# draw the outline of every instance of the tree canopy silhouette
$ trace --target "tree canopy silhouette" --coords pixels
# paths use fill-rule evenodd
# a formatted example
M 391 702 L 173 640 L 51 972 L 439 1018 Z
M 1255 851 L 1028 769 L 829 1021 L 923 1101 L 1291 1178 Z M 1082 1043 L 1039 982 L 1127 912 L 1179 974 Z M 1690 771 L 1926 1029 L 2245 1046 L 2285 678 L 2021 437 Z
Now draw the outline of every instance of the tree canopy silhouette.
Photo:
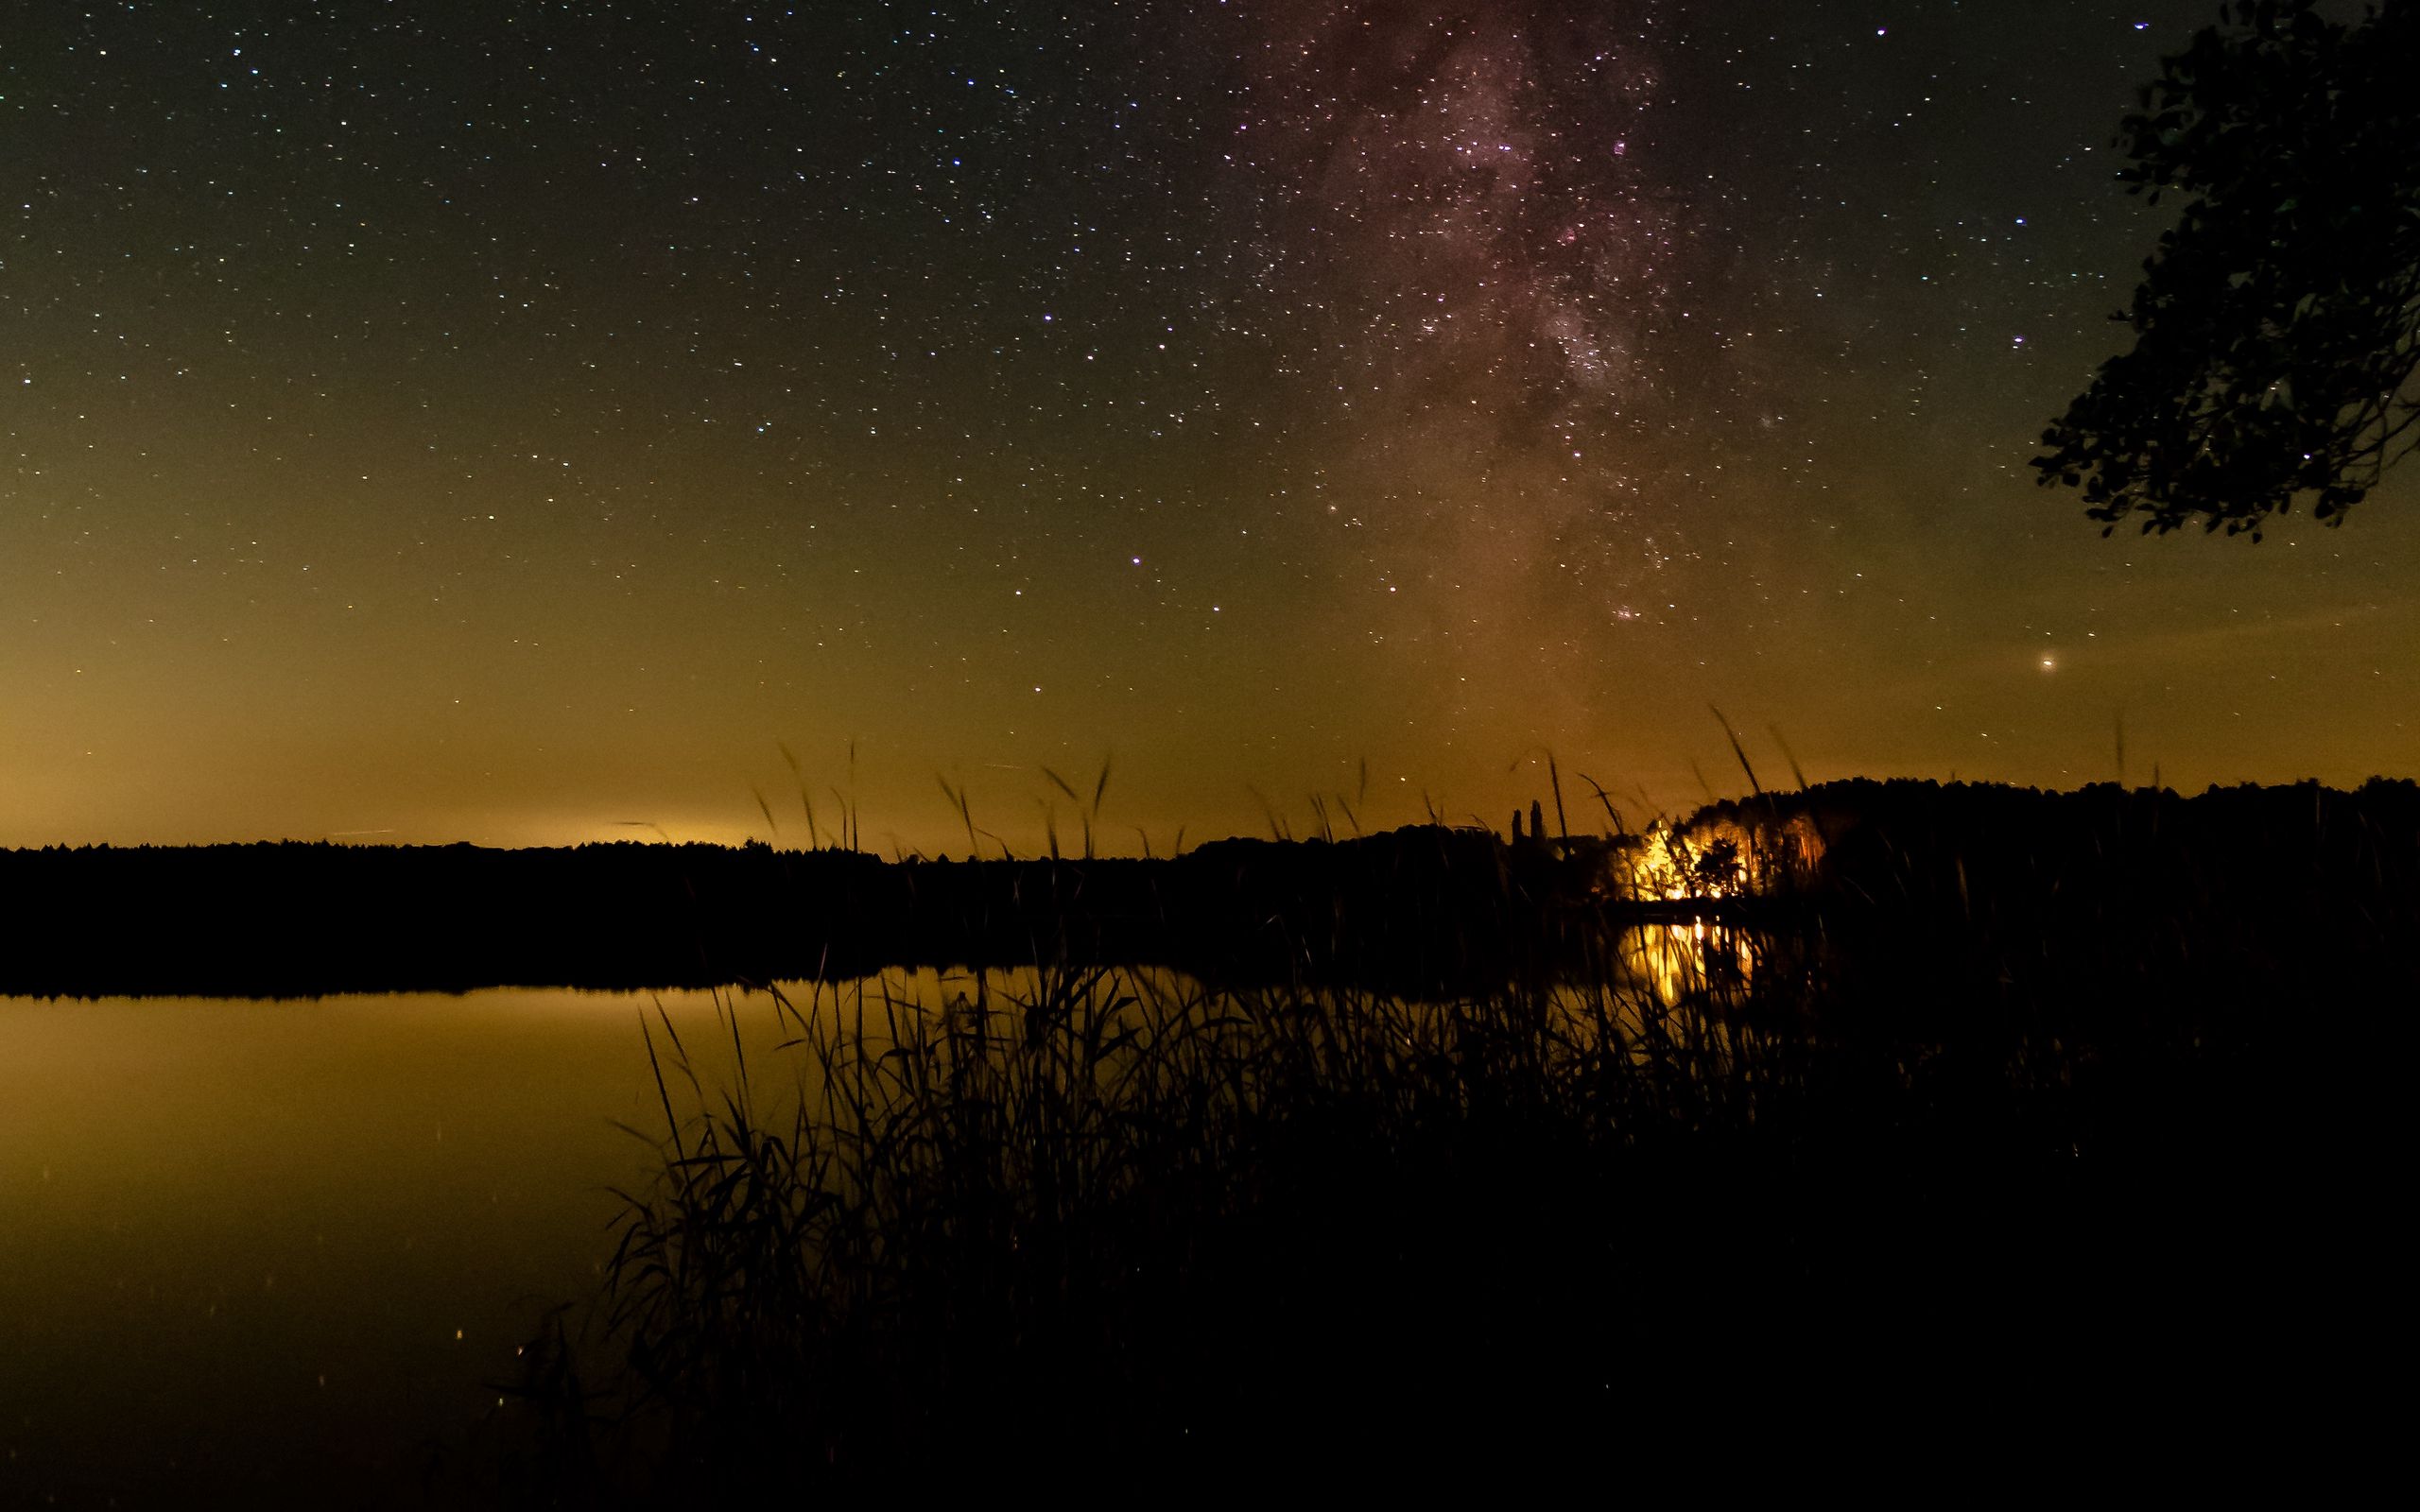
M 2420 5 L 2392 0 L 2348 23 L 2319 14 L 2312 0 L 2233 0 L 2142 92 L 2118 140 L 2130 161 L 2119 177 L 2154 204 L 2167 193 L 2189 198 L 2177 226 L 2161 237 L 2123 319 L 2135 333 L 2134 349 L 2111 359 L 2043 438 L 2039 483 L 2081 487 L 2089 517 L 2114 524 L 2139 513 L 2145 534 L 2195 523 L 2257 538 L 2269 518 L 2308 498 L 2317 518 L 2334 524 L 2420 437 Z

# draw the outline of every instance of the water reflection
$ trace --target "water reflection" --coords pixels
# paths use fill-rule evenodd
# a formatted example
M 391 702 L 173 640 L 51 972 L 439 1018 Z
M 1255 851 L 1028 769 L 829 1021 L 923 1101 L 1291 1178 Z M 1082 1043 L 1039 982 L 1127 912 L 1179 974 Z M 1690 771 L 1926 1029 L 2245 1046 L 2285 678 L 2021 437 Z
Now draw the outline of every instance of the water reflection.
M 1641 926 L 1623 933 L 1616 949 L 1624 982 L 1651 990 L 1661 1006 L 1673 1007 L 1689 999 L 1745 987 L 1755 975 L 1762 952 L 1757 936 L 1743 928 L 1702 919 Z
M 593 1287 L 614 1206 L 605 1189 L 643 1176 L 650 1152 L 612 1124 L 644 1122 L 651 1100 L 633 995 L 504 990 L 282 1002 L 165 999 L 0 1002 L 0 1505 L 284 1502 L 417 1504 L 424 1443 L 457 1437 L 493 1395 L 537 1306 Z M 661 999 L 684 1034 L 714 1022 L 710 995 L 684 992 Z
M 305 999 L 0 1000 L 0 1503 L 320 1500 L 418 1504 L 431 1445 L 459 1455 L 545 1304 L 595 1295 L 620 1204 L 608 1189 L 639 1189 L 658 1165 L 649 1139 L 664 1127 L 642 1018 L 710 1094 L 735 1081 L 741 1057 L 760 1078 L 814 1096 L 815 1057 L 798 1053 L 802 1023 L 868 1028 L 982 1002 L 1008 1013 L 1046 993 L 1034 974 L 921 969 L 838 985 L 786 984 L 783 1011 L 769 993 L 510 990 Z M 1616 950 L 1616 995 L 1667 1007 L 1753 974 L 1756 952 L 1740 932 L 1695 921 L 1631 930 Z M 1200 983 L 1168 969 L 1118 968 L 1119 990 L 1156 1005 L 1217 1003 Z M 1555 988 L 1573 1003 L 1607 985 Z

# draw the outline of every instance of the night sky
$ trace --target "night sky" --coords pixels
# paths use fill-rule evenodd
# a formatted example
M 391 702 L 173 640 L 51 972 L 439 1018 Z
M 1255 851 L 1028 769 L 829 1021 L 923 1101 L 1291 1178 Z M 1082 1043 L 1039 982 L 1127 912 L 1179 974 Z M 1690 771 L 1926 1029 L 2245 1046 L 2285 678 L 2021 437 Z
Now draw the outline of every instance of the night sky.
M 2041 430 L 2126 335 L 2110 321 L 2168 215 L 2122 194 L 2109 143 L 2135 87 L 2216 14 L 2214 0 L 2085 2 L 923 0 L 911 5 L 177 4 L 32 7 L 0 47 L 0 845 L 334 837 L 503 844 L 765 834 L 760 787 L 791 844 L 806 839 L 780 742 L 797 752 L 828 821 L 853 741 L 866 846 L 965 850 L 939 773 L 1012 846 L 1039 846 L 1046 765 L 1084 790 L 1111 751 L 1110 844 L 1264 830 L 1259 792 L 1304 827 L 1309 794 L 1343 792 L 1366 825 L 1504 815 L 1544 789 L 1541 751 L 1607 785 L 1631 817 L 1746 786 L 1709 704 L 1738 727 L 1763 779 L 1789 780 L 1776 728 L 1809 776 L 1957 776 L 2069 786 L 2124 775 L 2175 785 L 2411 773 L 2420 757 L 2420 478 L 2408 469 L 2335 530 L 2297 514 L 2265 539 L 2111 537 L 2026 468 Z

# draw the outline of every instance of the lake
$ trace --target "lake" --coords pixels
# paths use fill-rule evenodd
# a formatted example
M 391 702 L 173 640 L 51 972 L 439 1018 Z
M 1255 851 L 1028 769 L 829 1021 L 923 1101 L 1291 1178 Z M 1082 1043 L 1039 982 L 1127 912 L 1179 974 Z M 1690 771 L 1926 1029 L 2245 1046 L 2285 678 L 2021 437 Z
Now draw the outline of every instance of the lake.
M 662 1121 L 637 1019 L 659 1002 L 702 1059 L 719 1043 L 711 994 L 498 990 L 296 1000 L 0 998 L 0 1504 L 131 1505 L 199 1502 L 417 1503 L 432 1451 L 456 1460 L 544 1305 L 592 1295 L 618 1204 L 606 1189 L 644 1179 L 653 1152 L 614 1121 L 656 1132 Z M 769 1008 L 741 1018 L 771 1034 Z
M 460 994 L 372 994 L 304 999 L 0 997 L 0 1504 L 132 1505 L 211 1501 L 420 1504 L 436 1486 L 455 1501 L 480 1461 L 482 1426 L 545 1308 L 595 1297 L 621 1205 L 611 1190 L 646 1184 L 657 1152 L 616 1123 L 659 1135 L 664 1116 L 639 1022 L 662 1007 L 711 1089 L 731 1066 L 730 1032 L 710 991 L 622 992 L 501 988 Z M 1653 927 L 1628 936 L 1625 971 L 1665 998 L 1704 963 L 1708 945 L 1690 929 Z M 729 993 L 752 1065 L 777 1064 L 784 1031 L 766 995 Z M 862 988 L 929 1004 L 964 978 L 902 970 Z

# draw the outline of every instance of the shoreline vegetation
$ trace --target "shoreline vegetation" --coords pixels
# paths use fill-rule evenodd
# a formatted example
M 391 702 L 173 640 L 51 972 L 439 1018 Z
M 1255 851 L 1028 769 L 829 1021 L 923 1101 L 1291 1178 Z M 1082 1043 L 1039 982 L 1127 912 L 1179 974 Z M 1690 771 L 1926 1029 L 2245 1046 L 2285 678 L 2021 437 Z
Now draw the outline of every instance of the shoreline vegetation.
M 2168 1478 L 2315 1490 L 2391 1443 L 2393 1398 L 2340 1366 L 2391 1326 L 2408 1023 L 2420 984 L 2420 782 L 2375 779 L 2349 793 L 2310 783 L 2203 792 L 1848 781 L 1716 804 L 1674 824 L 1581 839 L 1425 826 L 1343 839 L 1212 841 L 1169 859 L 881 860 L 849 851 L 622 844 L 538 852 L 310 845 L 0 852 L 0 992 L 274 994 L 539 982 L 602 987 L 723 983 L 711 1043 L 657 1008 L 640 1019 L 656 1107 L 640 1183 L 614 1194 L 613 1254 L 590 1296 L 543 1298 L 492 1411 L 426 1455 L 429 1504 L 726 1506 L 741 1496 L 884 1485 L 912 1492 L 1079 1473 L 1274 1477 L 1318 1465 L 1365 1484 L 1457 1471 L 1526 1486 L 1560 1470 L 1626 1486 L 1899 1485 L 2074 1483 L 2115 1463 Z
M 2377 1087 L 2420 990 L 2420 788 L 2377 781 L 2351 794 L 2307 786 L 2172 794 L 1836 783 L 1701 814 L 1688 885 L 1760 885 L 1761 912 L 1657 927 L 1686 968 L 1667 979 L 1616 969 L 1619 909 L 1598 908 L 1551 953 L 1417 996 L 1340 973 L 1217 981 L 1075 958 L 1049 936 L 1016 968 L 959 972 L 921 997 L 884 978 L 728 993 L 730 1055 L 697 1059 L 663 1019 L 648 1035 L 663 1113 L 653 1184 L 623 1194 L 616 1253 L 597 1294 L 550 1314 L 493 1429 L 507 1498 L 556 1505 L 699 1504 L 821 1484 L 943 1486 L 1065 1469 L 1246 1475 L 1319 1464 L 1369 1480 L 1474 1470 L 1517 1485 L 1558 1467 L 1636 1486 L 1855 1481 L 1917 1486 L 1944 1459 L 2001 1484 L 2066 1482 L 2118 1465 L 2246 1485 L 2273 1472 L 2308 1491 L 2383 1441 L 2385 1404 L 2331 1386 L 2330 1360 L 2385 1316 L 2395 1100 Z M 1355 960 L 1348 870 L 1304 893 L 1339 933 L 1298 959 Z M 786 1038 L 770 1058 L 738 1056 L 742 1015 L 772 1014 Z M 1501 880 L 1490 902 L 1519 898 L 1513 849 L 1480 834 Z M 1389 851 L 1346 845 L 1299 851 L 1331 864 Z M 1486 960 L 1511 935 L 1421 960 Z
M 176 995 L 288 996 L 528 985 L 638 988 L 845 980 L 897 967 L 1172 966 L 1212 984 L 1342 981 L 1417 997 L 1451 997 L 1519 975 L 1586 975 L 1608 930 L 1682 920 L 1760 926 L 1814 908 L 1832 929 L 1900 928 L 1956 901 L 1962 927 L 1979 919 L 2047 949 L 2079 908 L 2096 911 L 2097 927 L 2158 940 L 2180 907 L 2305 919 L 2313 944 L 2344 926 L 2411 919 L 2420 785 L 2377 778 L 2348 793 L 2310 783 L 2210 789 L 2199 796 L 2104 784 L 2061 793 L 1985 784 L 1849 781 L 1712 804 L 1672 824 L 1592 834 L 1525 834 L 1430 824 L 1342 838 L 1216 839 L 1171 857 L 880 858 L 852 850 L 615 843 L 533 850 L 281 843 L 181 848 L 62 847 L 0 851 L 0 901 L 11 940 L 0 956 L 0 992 L 27 996 Z

